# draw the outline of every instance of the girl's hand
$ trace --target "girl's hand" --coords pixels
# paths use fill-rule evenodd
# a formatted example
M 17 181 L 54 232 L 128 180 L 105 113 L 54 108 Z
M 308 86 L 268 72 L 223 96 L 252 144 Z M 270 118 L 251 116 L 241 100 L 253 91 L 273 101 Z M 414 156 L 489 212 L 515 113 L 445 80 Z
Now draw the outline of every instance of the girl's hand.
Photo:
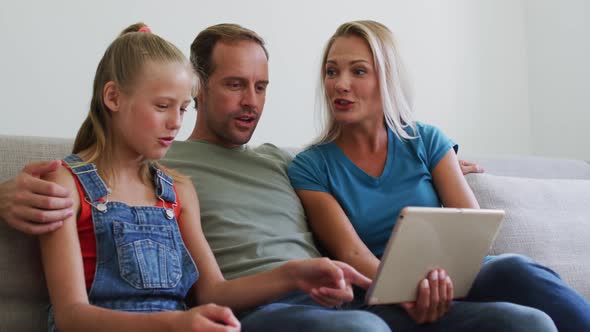
M 241 328 L 240 323 L 229 308 L 216 305 L 217 304 L 208 304 L 204 305 L 201 305 L 190 310 L 182 313 L 182 319 L 179 319 L 175 330 L 178 331 L 205 332 L 233 332 L 240 331 Z
M 311 296 L 313 300 L 326 307 L 337 307 L 346 302 L 352 301 L 354 297 L 352 286 L 353 284 L 365 289 L 370 286 L 371 280 L 366 277 L 347 264 L 338 261 L 334 261 L 327 258 L 306 260 L 297 262 L 296 268 L 294 270 L 294 278 L 297 284 L 297 287 Z
M 403 303 L 401 305 L 415 322 L 419 324 L 434 322 L 439 319 L 450 310 L 452 304 L 453 294 L 453 286 L 451 278 L 447 275 L 445 270 L 441 269 L 435 269 L 429 272 L 428 277 L 422 280 L 418 287 L 418 295 L 416 301 Z

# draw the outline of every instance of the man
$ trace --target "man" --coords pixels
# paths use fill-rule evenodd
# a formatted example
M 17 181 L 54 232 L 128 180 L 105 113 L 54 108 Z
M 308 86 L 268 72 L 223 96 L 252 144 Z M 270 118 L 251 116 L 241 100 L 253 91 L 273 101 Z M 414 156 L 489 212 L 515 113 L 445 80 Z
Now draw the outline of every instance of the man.
M 291 156 L 272 145 L 266 144 L 254 149 L 245 145 L 250 139 L 263 111 L 268 81 L 268 55 L 262 39 L 255 33 L 238 25 L 222 24 L 207 28 L 197 36 L 191 47 L 191 60 L 200 77 L 201 87 L 196 98 L 198 114 L 196 125 L 187 142 L 175 142 L 164 161 L 167 166 L 177 169 L 191 177 L 199 194 L 203 229 L 223 273 L 228 279 L 269 270 L 293 259 L 306 259 L 320 256 L 307 225 L 303 208 L 290 184 L 286 171 Z M 365 306 L 361 298 L 356 298 L 342 310 L 323 307 L 314 301 L 314 294 L 294 293 L 270 304 L 239 314 L 244 330 L 279 330 L 296 331 L 308 329 L 320 331 L 387 331 L 395 327 L 416 325 L 400 306 Z M 6 204 L 0 207 L 0 214 L 14 227 L 33 234 L 50 231 L 61 225 L 59 220 L 74 212 L 69 210 L 70 202 L 66 190 L 38 179 L 39 175 L 52 170 L 55 166 L 51 163 L 29 164 L 15 180 L 4 184 L 0 190 Z M 504 309 L 515 305 L 507 304 L 473 307 L 458 304 L 448 313 L 440 311 L 436 280 L 432 280 L 432 301 L 417 304 L 419 313 L 428 322 L 432 322 L 433 331 L 452 327 L 456 330 L 519 330 L 555 331 L 550 319 L 540 311 L 525 307 L 516 312 Z M 40 227 L 34 223 L 45 222 Z

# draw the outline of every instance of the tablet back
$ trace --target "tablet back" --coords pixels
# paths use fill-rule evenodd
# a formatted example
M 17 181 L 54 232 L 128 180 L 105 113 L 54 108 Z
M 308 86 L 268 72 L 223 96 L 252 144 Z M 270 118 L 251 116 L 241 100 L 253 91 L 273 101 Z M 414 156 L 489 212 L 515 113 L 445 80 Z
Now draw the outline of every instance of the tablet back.
M 504 217 L 504 211 L 500 210 L 406 207 L 401 211 L 381 260 L 377 275 L 366 295 L 366 303 L 371 304 L 398 303 L 415 300 L 419 283 L 433 268 L 444 268 L 453 281 L 455 299 L 466 296 L 497 233 Z

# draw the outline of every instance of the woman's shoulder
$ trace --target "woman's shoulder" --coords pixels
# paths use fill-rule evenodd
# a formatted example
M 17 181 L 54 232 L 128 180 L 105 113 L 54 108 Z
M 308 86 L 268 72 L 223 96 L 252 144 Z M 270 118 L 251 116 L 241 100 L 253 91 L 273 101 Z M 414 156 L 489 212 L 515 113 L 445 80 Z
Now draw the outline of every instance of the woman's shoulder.
M 330 143 L 326 143 L 328 144 L 313 145 L 306 148 L 295 156 L 294 161 L 302 161 L 314 163 L 322 163 L 327 157 L 330 153 L 331 149 L 330 148 Z
M 414 127 L 414 132 L 411 127 L 406 127 L 406 131 L 415 138 L 406 141 L 411 145 L 429 145 L 434 142 L 445 141 L 449 141 L 449 140 L 442 130 L 436 126 L 422 122 L 416 121 Z
M 417 121 L 415 124 L 417 134 L 421 137 L 430 137 L 438 134 L 443 132 L 436 126 L 431 124 L 429 124 L 422 122 Z
M 294 177 L 298 174 L 302 173 L 306 174 L 311 173 L 317 174 L 324 173 L 327 166 L 326 163 L 327 159 L 326 152 L 326 143 L 321 145 L 313 145 L 308 147 L 304 150 L 296 155 L 292 162 L 288 168 L 288 172 L 290 177 Z

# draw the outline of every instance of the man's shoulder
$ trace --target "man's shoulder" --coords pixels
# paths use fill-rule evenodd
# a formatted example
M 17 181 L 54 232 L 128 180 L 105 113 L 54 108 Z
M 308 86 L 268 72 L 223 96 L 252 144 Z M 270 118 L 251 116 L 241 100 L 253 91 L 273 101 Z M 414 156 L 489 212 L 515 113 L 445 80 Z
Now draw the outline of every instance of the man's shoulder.
M 215 144 L 202 140 L 188 140 L 184 141 L 174 141 L 164 158 L 164 163 L 172 161 L 195 161 L 195 159 L 202 160 L 204 157 L 214 155 L 219 157 L 227 155 L 229 151 L 226 149 Z
M 191 151 L 201 149 L 202 145 L 197 141 L 174 141 L 166 154 L 165 159 L 175 159 L 179 158 L 182 159 L 186 157 L 191 154 Z
M 298 150 L 297 148 L 280 148 L 275 145 L 271 143 L 264 143 L 252 148 L 253 152 L 262 156 L 264 156 L 283 162 L 287 163 L 287 164 L 291 162 L 294 156 Z

